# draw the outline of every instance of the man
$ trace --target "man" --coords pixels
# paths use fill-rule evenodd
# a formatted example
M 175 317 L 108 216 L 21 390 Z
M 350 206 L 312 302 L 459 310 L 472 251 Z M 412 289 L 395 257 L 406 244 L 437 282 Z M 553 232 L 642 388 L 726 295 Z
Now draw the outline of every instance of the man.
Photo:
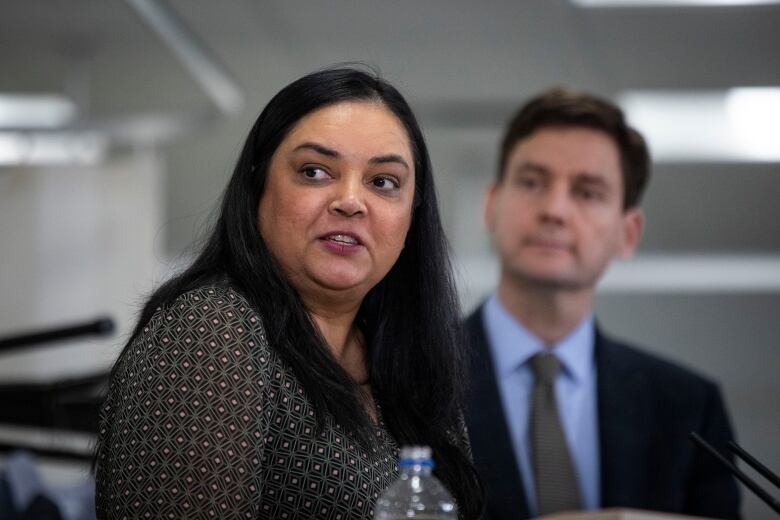
M 497 291 L 466 320 L 474 354 L 471 395 L 467 416 L 474 456 L 486 486 L 489 518 L 520 519 L 562 510 L 624 507 L 736 519 L 739 515 L 739 495 L 734 479 L 707 454 L 697 449 L 687 438 L 693 430 L 723 452 L 733 435 L 717 385 L 692 372 L 606 337 L 593 318 L 595 286 L 612 259 L 631 256 L 640 242 L 644 218 L 638 204 L 649 174 L 649 156 L 641 135 L 626 125 L 622 112 L 615 105 L 591 95 L 556 89 L 541 94 L 522 107 L 509 124 L 502 144 L 497 178 L 487 191 L 484 217 L 502 266 Z

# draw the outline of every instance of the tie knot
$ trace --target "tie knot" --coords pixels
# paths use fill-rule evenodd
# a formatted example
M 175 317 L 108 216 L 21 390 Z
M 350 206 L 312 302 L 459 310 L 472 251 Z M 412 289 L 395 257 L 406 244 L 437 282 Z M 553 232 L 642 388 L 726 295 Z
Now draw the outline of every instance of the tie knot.
M 552 385 L 560 369 L 560 361 L 554 354 L 541 353 L 535 355 L 531 360 L 531 366 L 538 381 L 539 381 L 547 385 Z

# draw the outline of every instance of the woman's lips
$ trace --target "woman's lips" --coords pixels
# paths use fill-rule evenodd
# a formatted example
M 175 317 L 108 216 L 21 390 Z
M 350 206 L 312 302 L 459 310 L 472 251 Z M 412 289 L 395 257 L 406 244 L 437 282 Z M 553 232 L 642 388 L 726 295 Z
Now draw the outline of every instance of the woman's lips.
M 359 240 L 353 236 L 347 234 L 343 234 L 339 233 L 337 234 L 331 234 L 325 237 L 326 240 L 330 240 L 344 244 L 359 245 Z
M 319 238 L 325 247 L 325 248 L 334 253 L 341 255 L 348 255 L 353 254 L 360 250 L 363 246 L 362 242 L 358 236 L 352 233 L 342 232 L 335 232 L 333 233 L 329 233 Z

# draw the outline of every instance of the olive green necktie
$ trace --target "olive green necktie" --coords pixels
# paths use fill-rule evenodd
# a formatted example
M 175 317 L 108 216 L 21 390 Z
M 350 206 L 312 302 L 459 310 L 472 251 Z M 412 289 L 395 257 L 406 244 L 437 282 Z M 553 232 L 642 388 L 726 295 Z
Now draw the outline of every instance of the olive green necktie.
M 536 491 L 538 514 L 543 515 L 561 511 L 581 509 L 580 491 L 574 468 L 560 420 L 554 388 L 555 379 L 560 369 L 560 361 L 552 354 L 537 354 L 530 361 L 535 377 L 531 399 L 530 431 L 531 451 Z

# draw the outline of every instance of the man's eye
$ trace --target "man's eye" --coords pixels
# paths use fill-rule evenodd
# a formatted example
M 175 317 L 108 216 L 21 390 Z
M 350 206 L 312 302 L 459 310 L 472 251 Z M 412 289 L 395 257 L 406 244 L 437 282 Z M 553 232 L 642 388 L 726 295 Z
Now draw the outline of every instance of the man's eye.
M 588 201 L 593 200 L 599 200 L 603 198 L 603 194 L 600 191 L 591 189 L 583 189 L 576 190 L 576 194 L 580 199 Z
M 397 189 L 401 186 L 398 181 L 392 178 L 385 176 L 379 176 L 372 179 L 371 183 L 373 186 L 382 190 L 392 190 Z
M 522 187 L 532 189 L 538 187 L 540 183 L 537 179 L 530 177 L 520 177 L 516 182 Z

